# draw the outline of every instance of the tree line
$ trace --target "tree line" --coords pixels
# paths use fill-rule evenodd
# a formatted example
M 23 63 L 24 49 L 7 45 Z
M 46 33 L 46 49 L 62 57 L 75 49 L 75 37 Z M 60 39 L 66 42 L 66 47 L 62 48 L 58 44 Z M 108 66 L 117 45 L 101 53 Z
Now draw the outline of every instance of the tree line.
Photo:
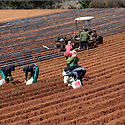
M 54 5 L 56 1 L 52 0 L 53 1 L 40 1 L 26 0 L 0 0 L 0 9 L 52 9 L 52 5 Z
M 66 2 L 64 1 L 68 1 L 68 0 L 0 0 L 0 9 L 60 9 L 61 7 L 61 3 Z M 125 6 L 125 0 L 78 0 L 79 7 L 77 8 L 76 7 L 75 5 L 71 5 L 66 9 L 76 9 L 91 8 L 124 8 Z M 69 1 L 73 1 L 74 0 L 70 0 Z

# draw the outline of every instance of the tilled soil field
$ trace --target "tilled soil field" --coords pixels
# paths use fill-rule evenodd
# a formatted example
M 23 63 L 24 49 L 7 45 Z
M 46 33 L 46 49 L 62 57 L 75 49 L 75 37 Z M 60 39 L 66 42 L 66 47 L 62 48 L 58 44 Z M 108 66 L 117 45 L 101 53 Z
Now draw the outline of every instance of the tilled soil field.
M 38 30 L 34 27 L 34 23 L 38 17 L 31 18 L 32 19 L 35 19 L 29 22 L 29 23 L 33 24 L 30 28 L 24 19 L 24 23 L 20 20 L 15 21 L 16 23 L 8 22 L 11 24 L 4 23 L 0 32 L 1 32 L 2 46 L 7 47 L 6 50 L 2 48 L 1 50 L 1 65 L 8 64 L 13 62 L 17 65 L 16 70 L 13 74 L 14 80 L 12 83 L 6 84 L 0 87 L 0 124 L 125 124 L 125 94 L 124 90 L 125 84 L 125 35 L 124 28 L 125 22 L 123 13 L 124 9 L 120 8 L 121 9 L 96 9 L 76 10 L 72 10 L 65 12 L 61 13 L 57 13 L 44 16 L 45 20 L 44 25 L 39 25 L 38 26 Z M 99 45 L 95 48 L 78 52 L 79 61 L 79 65 L 85 68 L 87 72 L 83 79 L 84 86 L 77 89 L 73 89 L 66 84 L 63 83 L 63 79 L 62 72 L 66 65 L 65 59 L 62 53 L 58 53 L 60 51 L 54 48 L 48 51 L 42 48 L 41 45 L 46 45 L 50 46 L 50 44 L 55 42 L 48 40 L 52 40 L 59 35 L 62 36 L 68 34 L 68 31 L 73 31 L 75 27 L 73 24 L 73 12 L 76 17 L 76 15 L 82 16 L 95 14 L 96 18 L 92 24 L 92 28 L 93 27 L 97 26 L 99 34 L 104 36 L 104 43 Z M 24 74 L 22 71 L 22 67 L 26 64 L 32 63 L 34 61 L 39 66 L 40 70 L 38 81 L 37 83 L 32 85 L 26 86 L 24 82 Z M 38 45 L 30 40 L 33 40 L 28 38 L 28 32 L 32 37 L 33 33 L 39 31 L 50 29 L 44 33 L 49 35 L 45 38 L 40 37 L 43 43 L 37 41 Z M 22 42 L 25 42 L 25 54 L 23 50 L 23 44 L 18 41 L 19 36 L 20 35 L 27 34 Z M 54 24 L 63 27 L 63 30 L 54 28 Z M 51 20 L 52 24 L 46 22 L 47 17 Z M 30 48 L 34 48 L 29 55 L 28 54 Z M 65 17 L 68 17 L 64 20 L 61 24 L 61 20 Z M 23 29 L 17 30 L 18 25 Z M 22 34 L 20 34 L 19 30 L 23 30 Z M 56 22 L 58 16 L 59 24 Z M 36 38 L 39 33 L 34 35 Z M 110 20 L 106 22 L 102 22 L 105 20 Z M 19 51 L 22 55 L 18 55 Z M 17 53 L 15 50 L 17 46 Z M 43 56 L 47 57 L 49 58 L 43 58 Z M 69 16 L 66 15 L 70 12 Z M 73 25 L 69 25 L 70 22 Z M 15 43 L 12 43 L 14 39 Z M 10 45 L 10 51 L 8 49 Z M 36 47 L 38 50 L 40 51 L 36 51 Z M 116 19 L 119 18 L 119 21 Z M 26 25 L 28 28 L 25 28 Z M 66 24 L 67 28 L 65 28 Z M 40 30 L 39 26 L 41 26 Z M 12 49 L 11 47 L 15 47 Z M 27 59 L 31 58 L 31 60 Z
M 75 19 L 76 17 L 87 16 L 94 16 L 94 18 L 90 23 L 91 28 L 96 28 L 98 35 L 105 37 L 118 33 L 123 32 L 125 28 L 125 15 L 124 13 L 125 9 L 123 8 L 113 8 L 103 9 L 97 8 L 99 9 L 91 9 L 71 10 L 63 12 L 50 14 L 41 16 L 31 17 L 23 19 L 11 21 L 4 22 L 0 23 L 0 31 L 1 35 L 0 40 L 0 58 L 1 66 L 4 64 L 8 64 L 13 63 L 18 66 L 20 66 L 23 64 L 33 63 L 39 61 L 56 57 L 63 55 L 62 53 L 56 53 L 60 51 L 57 51 L 55 46 L 55 42 L 54 42 L 59 36 L 70 37 L 72 36 L 76 29 L 75 24 Z M 84 21 L 80 21 L 78 24 L 78 28 L 81 30 L 83 26 L 88 27 L 88 26 Z M 49 52 L 46 53 L 47 49 L 42 46 L 45 45 L 50 48 Z

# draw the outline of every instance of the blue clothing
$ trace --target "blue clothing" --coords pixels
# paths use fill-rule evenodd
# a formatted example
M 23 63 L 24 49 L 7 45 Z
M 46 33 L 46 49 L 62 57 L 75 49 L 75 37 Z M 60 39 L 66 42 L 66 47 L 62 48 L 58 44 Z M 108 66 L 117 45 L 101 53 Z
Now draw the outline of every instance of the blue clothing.
M 31 74 L 31 77 L 33 77 L 34 81 L 35 84 L 37 82 L 37 80 L 39 73 L 39 67 L 37 65 L 36 67 L 33 74 Z
M 84 76 L 86 74 L 86 70 L 80 66 L 78 65 L 73 65 L 75 66 L 66 67 L 64 70 L 68 75 L 74 77 L 76 79 L 80 79 L 81 80 Z
M 86 50 L 88 50 L 88 41 L 81 41 L 80 40 L 79 45 L 80 50 L 84 42 L 86 45 Z
M 6 78 L 6 76 L 5 76 L 3 71 L 0 69 L 0 73 L 3 79 L 5 80 Z

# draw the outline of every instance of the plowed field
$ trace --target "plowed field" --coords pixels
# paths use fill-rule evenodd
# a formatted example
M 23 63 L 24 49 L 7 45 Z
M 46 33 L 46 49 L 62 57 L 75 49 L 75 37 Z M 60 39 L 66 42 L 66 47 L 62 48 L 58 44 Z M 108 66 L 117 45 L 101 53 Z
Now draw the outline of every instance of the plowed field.
M 1 23 L 0 32 L 0 41 L 1 45 L 0 54 L 0 66 L 13 63 L 17 66 L 15 72 L 13 72 L 14 81 L 8 84 L 0 85 L 0 124 L 125 124 L 125 54 L 125 12 L 124 14 L 125 9 L 121 8 L 110 8 L 106 9 L 96 9 L 74 10 L 70 10 L 65 12 L 50 14 L 42 16 L 38 16 L 24 19 L 5 22 Z M 87 16 L 94 15 L 94 19 L 91 24 L 92 29 L 96 27 L 98 34 L 104 36 L 104 43 L 95 48 L 78 52 L 79 61 L 79 65 L 85 68 L 87 72 L 83 79 L 82 79 L 84 86 L 77 89 L 73 89 L 66 84 L 63 83 L 63 79 L 62 72 L 66 65 L 65 59 L 62 52 L 61 54 L 54 46 L 54 41 L 57 36 L 70 36 L 75 30 L 74 17 Z M 24 82 L 24 74 L 22 71 L 23 66 L 35 62 L 39 66 L 40 70 L 38 81 L 36 84 L 26 86 Z M 52 49 L 47 50 L 41 46 L 46 45 Z M 82 27 L 82 23 L 80 23 L 79 29 Z

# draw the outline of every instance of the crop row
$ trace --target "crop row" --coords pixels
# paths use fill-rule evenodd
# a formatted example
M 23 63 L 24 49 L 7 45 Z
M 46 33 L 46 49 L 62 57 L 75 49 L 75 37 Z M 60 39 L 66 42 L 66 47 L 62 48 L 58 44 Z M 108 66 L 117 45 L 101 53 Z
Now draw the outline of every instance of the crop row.
M 118 60 L 116 59 L 120 59 L 124 60 L 124 58 L 122 58 L 122 55 L 124 55 L 124 47 L 121 41 L 121 45 L 119 45 L 119 48 L 123 47 L 121 48 L 123 49 L 117 50 L 118 46 L 113 40 L 114 45 L 109 42 L 107 43 L 110 45 L 105 45 L 101 46 L 101 50 L 100 48 L 96 48 L 95 50 L 90 50 L 89 52 L 85 52 L 84 55 L 84 57 L 82 57 L 82 52 L 79 52 L 78 55 L 80 59 L 80 65 L 82 62 L 82 66 L 88 69 L 90 70 L 88 71 L 92 71 L 92 67 L 94 70 L 96 66 L 98 69 L 99 67 L 102 63 L 104 67 L 104 64 L 108 66 L 107 67 L 109 66 L 108 62 L 112 64 L 112 62 Z M 47 79 L 47 77 L 51 76 L 52 74 L 57 75 L 56 71 L 57 71 L 57 73 L 60 68 L 59 74 L 61 75 L 63 68 L 67 66 L 66 65 L 64 57 L 60 57 L 58 58 L 44 61 L 37 63 L 40 67 L 40 74 L 41 78 L 39 80 L 41 79 L 41 81 Z M 20 76 L 21 79 L 24 79 L 24 73 L 22 73 L 22 67 L 18 68 L 17 66 L 16 70 L 17 72 L 13 74 L 15 78 L 19 76 Z M 110 53 L 109 52 L 111 48 L 112 47 L 113 47 L 112 50 L 114 52 Z M 97 59 L 101 62 L 100 63 L 98 62 L 94 63 L 95 59 L 96 61 Z M 112 56 L 112 58 L 108 58 L 108 56 Z M 105 51 L 106 47 L 109 50 Z M 91 58 L 88 57 L 92 56 L 91 57 Z M 104 54 L 99 54 L 102 53 Z M 118 42 L 120 42 L 119 40 Z M 104 47 L 104 51 L 103 49 Z M 97 53 L 96 51 L 97 49 Z M 56 68 L 55 66 L 56 64 Z M 94 53 L 91 53 L 92 52 Z M 92 54 L 89 54 L 90 53 Z
M 98 35 L 99 34 L 103 36 L 111 35 L 115 33 L 122 32 L 124 28 L 124 9 L 88 9 L 86 10 L 72 10 L 61 13 L 60 14 L 58 13 L 53 16 L 49 16 L 49 15 L 41 17 L 36 18 L 33 18 L 33 22 L 31 18 L 25 19 L 26 21 L 27 19 L 27 23 L 23 23 L 26 22 L 23 20 L 19 22 L 21 23 L 15 23 L 18 25 L 11 24 L 2 28 L 3 30 L 6 29 L 5 32 L 8 34 L 6 35 L 5 36 L 1 29 L 1 44 L 2 48 L 0 49 L 1 53 L 1 60 L 5 59 L 9 59 L 13 58 L 14 59 L 18 57 L 19 58 L 27 55 L 36 54 L 47 50 L 41 46 L 43 45 L 47 45 L 52 49 L 56 49 L 54 45 L 51 44 L 50 47 L 49 44 L 53 42 L 53 44 L 57 36 L 66 36 L 70 35 L 70 37 L 75 30 L 74 18 L 78 17 L 79 16 L 83 16 L 83 12 L 85 17 L 86 16 L 90 14 L 91 17 L 91 14 L 95 16 L 95 18 L 92 22 L 91 24 L 92 28 L 97 28 Z M 79 22 L 80 27 L 86 23 Z M 103 14 L 103 21 L 102 19 L 102 15 L 100 14 Z M 23 65 L 25 64 L 19 60 Z M 7 64 L 9 64 L 8 61 Z
M 57 117 L 62 114 L 63 116 L 63 113 L 66 117 L 69 113 L 73 117 L 74 112 L 78 114 L 77 107 L 79 107 L 80 111 L 84 109 L 84 111 L 85 115 L 89 111 L 95 110 L 94 106 L 100 105 L 99 112 L 103 112 L 109 108 L 112 108 L 110 107 L 109 107 L 106 109 L 103 108 L 103 105 L 109 105 L 109 100 L 111 97 L 110 104 L 111 105 L 112 105 L 111 100 L 115 102 L 117 96 L 118 96 L 120 101 L 124 101 L 123 94 L 124 96 L 124 79 L 120 79 L 122 80 L 118 80 L 114 83 L 109 83 L 111 84 L 105 83 L 105 85 L 102 81 L 98 87 L 96 86 L 94 84 L 91 87 L 95 86 L 93 90 L 93 88 L 90 89 L 90 87 L 89 85 L 88 87 L 89 89 L 85 90 L 84 87 L 82 90 L 81 88 L 78 94 L 76 89 L 75 94 L 72 95 L 71 92 L 74 93 L 74 91 L 70 90 L 70 92 L 67 92 L 67 96 L 64 96 L 59 94 L 58 99 L 56 98 L 49 101 L 51 99 L 48 96 L 49 100 L 44 100 L 48 101 L 43 103 L 42 101 L 45 97 L 44 96 L 42 100 L 39 97 L 39 101 L 42 103 L 36 104 L 39 102 L 33 103 L 32 104 L 32 108 L 30 105 L 30 107 L 26 109 L 26 107 L 19 108 L 22 104 L 17 105 L 18 109 L 16 112 L 14 109 L 14 107 L 10 109 L 11 111 L 11 113 L 9 114 L 1 115 L 1 123 L 11 123 L 11 122 L 15 124 L 19 123 L 22 124 L 34 123 L 38 121 L 42 124 L 49 123 L 53 124 L 53 114 L 56 118 L 56 114 L 58 114 Z M 54 107 L 57 111 L 55 112 L 50 112 Z M 43 121 L 40 122 L 40 118 L 42 117 Z M 59 120 L 61 121 L 57 121 L 57 123 L 62 122 L 64 121 Z M 117 104 L 121 107 L 122 107 L 119 103 Z M 102 106 L 102 111 L 100 111 L 100 109 Z M 22 116 L 21 118 L 20 116 L 20 112 Z M 19 122 L 20 119 L 23 122 Z M 76 109 L 76 111 L 74 110 L 72 109 Z M 67 117 L 67 121 L 69 117 Z M 55 121 L 54 119 L 54 123 L 56 123 Z M 93 106 L 93 107 L 91 106 L 92 104 Z M 48 119 L 49 117 L 50 121 Z M 2 119 L 6 119 L 4 120 L 2 120 Z M 35 99 L 34 102 L 36 101 Z M 83 102 L 84 99 L 84 104 Z M 80 92 L 81 90 L 81 94 Z M 64 108 L 65 106 L 65 110 Z M 72 111 L 72 115 L 71 114 Z M 51 118 L 52 116 L 52 120 Z
M 25 95 L 32 95 L 28 93 L 32 92 L 30 91 L 34 91 L 32 94 L 33 96 L 35 92 L 37 94 L 41 93 L 41 91 L 45 92 L 53 90 L 53 87 L 55 90 L 58 85 L 59 80 L 60 82 L 60 77 L 62 82 L 62 83 L 59 83 L 59 87 L 63 86 L 62 85 L 63 81 L 63 77 L 61 75 L 63 69 L 62 65 L 57 64 L 57 67 L 52 68 L 52 67 L 48 62 L 46 66 L 42 64 L 40 66 L 43 71 L 39 73 L 41 78 L 39 80 L 41 81 L 39 87 L 41 86 L 41 88 L 32 88 L 34 89 L 32 90 L 30 87 L 25 90 L 25 87 L 20 87 L 25 85 L 23 84 L 18 84 L 14 87 L 18 86 L 16 87 L 21 89 L 17 90 L 17 91 L 14 95 L 6 94 L 11 92 L 9 87 L 9 91 L 7 90 L 4 92 L 2 93 L 6 95 L 2 97 L 4 98 L 1 98 L 3 101 L 4 102 L 6 98 L 7 98 L 8 102 L 13 99 L 9 97 L 14 97 L 14 100 L 18 98 L 19 95 L 22 95 L 27 97 L 29 97 Z M 109 77 L 112 73 L 113 71 L 113 74 L 119 74 L 119 73 L 124 71 L 124 58 L 121 58 L 121 57 L 123 54 L 124 53 L 118 54 L 120 58 L 118 58 L 118 55 L 116 59 L 115 55 L 117 54 L 113 53 L 114 54 L 116 54 L 110 59 L 106 60 L 106 64 L 104 63 L 101 64 L 103 65 L 102 69 L 98 69 L 98 65 L 97 64 L 98 62 L 94 64 L 95 63 L 91 63 L 87 65 L 85 65 L 85 68 L 87 68 L 87 77 L 88 75 L 90 79 L 84 84 L 89 84 L 100 81 L 101 80 L 105 78 L 105 77 Z M 51 81 L 53 83 L 49 85 L 46 83 L 49 81 L 44 81 L 47 79 L 51 79 Z M 64 66 L 65 64 L 64 60 L 61 60 L 63 61 L 59 63 L 63 63 Z M 55 82 L 53 81 L 52 80 L 55 76 L 56 77 Z M 51 62 L 53 66 L 54 65 L 58 62 L 55 62 L 55 64 L 50 61 L 50 64 Z M 22 72 L 21 79 L 23 79 L 23 74 Z M 113 47 L 113 51 L 116 50 L 114 46 Z M 106 57 L 103 55 L 105 58 L 102 59 L 105 60 L 108 56 Z M 45 90 L 43 89 L 47 87 L 48 86 L 48 89 Z M 92 68 L 90 67 L 93 67 L 93 70 L 88 70 Z M 83 62 L 81 57 L 81 63 Z M 89 60 L 89 59 L 87 60 L 91 62 L 93 62 Z M 49 66 L 47 70 L 47 68 L 48 64 Z M 116 71 L 119 69 L 119 72 Z M 37 92 L 36 92 L 34 90 L 36 89 Z M 12 88 L 12 92 L 13 94 L 13 90 Z M 117 44 L 113 44 L 116 45 L 117 47 Z M 107 47 L 110 48 L 110 47 L 111 46 Z M 106 51 L 105 51 L 105 52 L 109 53 Z M 115 63 L 114 64 L 114 65 L 111 64 Z M 44 68 L 41 67 L 44 66 Z M 59 77 L 59 78 L 57 77 L 58 75 Z M 121 48 L 120 45 L 119 47 Z M 109 57 L 111 56 L 110 54 Z M 97 57 L 99 60 L 98 56 Z M 118 61 L 121 60 L 120 62 Z M 18 76 L 17 73 L 16 75 Z M 12 85 L 11 87 L 13 88 Z M 122 50 L 124 50 L 123 48 Z M 94 56 L 93 58 L 95 58 Z M 97 66 L 97 70 L 96 68 Z M 45 68 L 45 72 L 44 70 Z M 44 84 L 41 84 L 42 83 Z

